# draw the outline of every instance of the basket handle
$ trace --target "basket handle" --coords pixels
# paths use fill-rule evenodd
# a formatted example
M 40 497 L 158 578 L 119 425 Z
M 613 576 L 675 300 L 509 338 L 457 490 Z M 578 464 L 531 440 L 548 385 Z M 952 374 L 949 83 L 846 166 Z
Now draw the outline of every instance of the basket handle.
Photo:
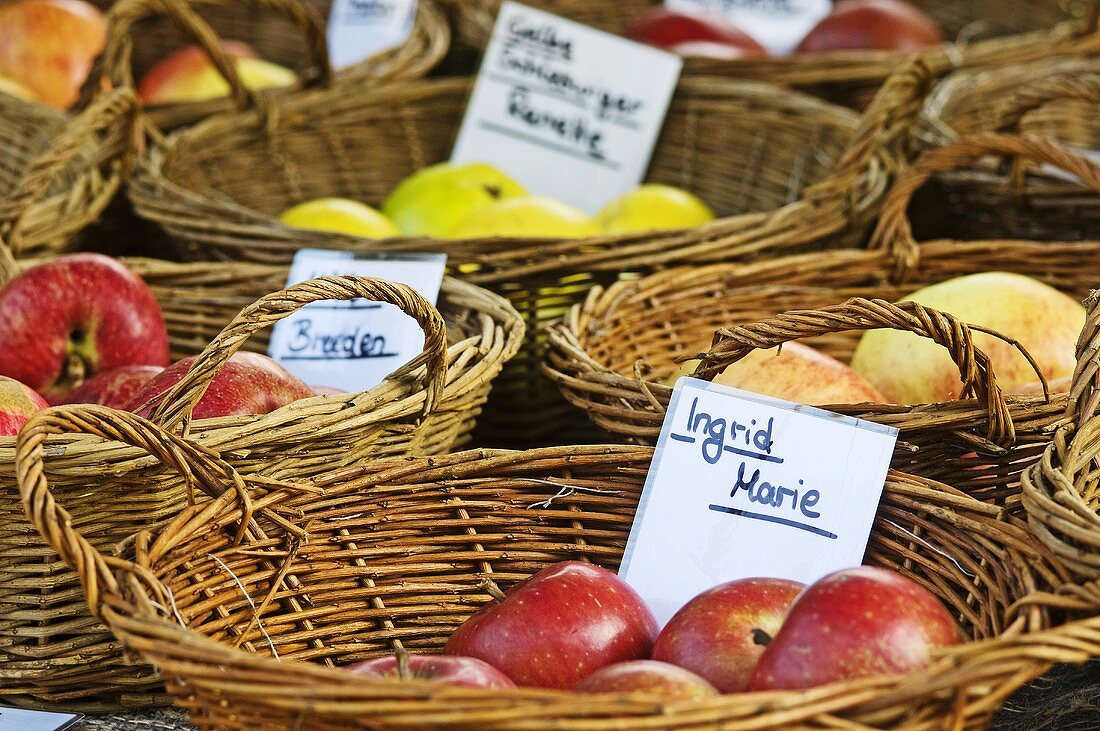
M 965 168 L 987 156 L 1013 156 L 1022 159 L 1051 164 L 1076 176 L 1091 190 L 1100 193 L 1100 166 L 1055 143 L 1027 136 L 984 133 L 966 137 L 957 142 L 928 150 L 895 182 L 882 204 L 882 212 L 870 243 L 870 248 L 889 249 L 893 256 L 897 274 L 902 279 L 919 264 L 920 248 L 913 236 L 911 223 L 908 217 L 908 208 L 914 196 L 935 174 Z
M 237 109 L 264 109 L 260 95 L 245 86 L 218 35 L 196 10 L 194 6 L 230 5 L 243 0 L 117 0 L 108 12 L 108 30 L 105 46 L 82 90 L 81 104 L 90 98 L 107 78 L 113 87 L 136 87 L 132 66 L 133 42 L 136 25 L 150 17 L 167 17 L 184 34 L 201 47 L 230 88 L 230 95 Z M 304 88 L 330 85 L 333 73 L 329 58 L 325 26 L 315 11 L 299 0 L 248 0 L 259 11 L 274 11 L 286 17 L 300 29 L 304 37 L 308 64 L 299 73 Z
M 958 368 L 964 385 L 960 398 L 975 396 L 987 413 L 987 440 L 1001 446 L 1009 446 L 1015 441 L 1015 431 L 1008 406 L 998 385 L 989 357 L 974 345 L 971 332 L 978 330 L 1014 344 L 1031 363 L 1046 391 L 1046 382 L 1031 356 L 1017 343 L 991 330 L 967 324 L 949 314 L 908 301 L 895 303 L 880 299 L 853 298 L 844 303 L 813 310 L 786 312 L 773 318 L 716 331 L 710 351 L 703 355 L 694 375 L 708 380 L 755 349 L 769 349 L 792 340 L 844 331 L 873 329 L 882 327 L 911 332 L 931 339 L 947 349 Z
M 1086 322 L 1077 343 L 1077 360 L 1070 387 L 1066 416 L 1075 425 L 1081 425 L 1097 416 L 1100 399 L 1100 290 L 1093 290 L 1085 302 L 1086 310 Z
M 1052 102 L 1062 100 L 1078 100 L 1100 104 L 1100 80 L 1095 76 L 1081 76 L 1069 73 L 1060 73 L 1053 76 L 1045 78 L 1024 87 L 1013 96 L 1011 105 L 1007 109 L 999 131 L 1016 130 L 1025 115 Z
M 85 147 L 89 137 L 107 132 L 126 141 L 122 154 L 100 162 L 119 168 L 122 177 L 126 176 L 136 157 L 136 147 L 132 140 L 136 139 L 138 127 L 136 123 L 139 106 L 133 90 L 124 88 L 114 90 L 100 96 L 90 106 L 71 118 L 49 147 L 31 162 L 12 191 L 7 194 L 0 206 L 0 240 L 0 261 L 0 284 L 6 282 L 15 273 L 14 260 L 21 250 L 23 221 L 31 206 L 45 196 L 53 182 Z
M 437 406 L 445 388 L 448 365 L 446 325 L 440 312 L 411 287 L 377 278 L 354 276 L 325 276 L 292 285 L 283 290 L 266 295 L 242 310 L 204 349 L 196 358 L 187 374 L 171 388 L 153 401 L 155 405 L 149 419 L 169 430 L 189 420 L 191 412 L 203 396 L 216 374 L 229 359 L 252 335 L 297 311 L 309 303 L 330 300 L 351 300 L 360 298 L 393 304 L 415 320 L 424 332 L 424 348 L 418 356 L 393 373 L 390 378 L 409 374 L 423 364 L 427 363 L 427 382 L 423 415 L 427 416 Z

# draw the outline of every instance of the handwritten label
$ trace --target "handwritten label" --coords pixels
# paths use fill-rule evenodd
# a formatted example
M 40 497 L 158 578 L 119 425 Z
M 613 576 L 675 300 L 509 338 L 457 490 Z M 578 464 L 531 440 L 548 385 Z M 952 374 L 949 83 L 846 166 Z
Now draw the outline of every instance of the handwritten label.
M 59 713 L 0 707 L 0 731 L 60 731 L 71 727 L 83 716 L 79 714 Z
M 740 578 L 777 577 L 809 583 L 833 571 L 861 564 L 897 435 L 897 429 L 689 378 L 681 378 L 676 384 L 619 573 L 641 594 L 663 624 L 692 597 L 718 584 Z
M 555 197 L 593 214 L 609 201 L 640 184 L 644 176 L 682 66 L 681 58 L 514 2 L 502 4 L 451 158 L 455 162 L 489 162 L 516 179 L 533 193 Z
M 327 34 L 330 59 L 334 68 L 339 69 L 359 63 L 377 54 L 400 45 L 408 39 L 413 29 L 418 4 L 416 0 L 333 0 L 328 23 Z
M 423 334 L 416 322 L 392 304 L 357 299 L 348 301 L 327 301 L 311 303 L 275 325 L 269 346 L 269 355 L 309 385 L 329 387 L 355 392 L 366 390 L 381 383 L 385 377 L 418 355 L 423 347 Z M 326 275 L 355 275 L 376 277 L 409 285 L 433 304 L 437 301 L 446 261 L 444 254 L 363 254 L 303 248 L 295 254 L 288 276 L 287 285 Z
M 817 24 L 831 12 L 832 0 L 665 0 L 665 7 L 680 12 L 697 12 L 701 11 L 723 16 L 739 29 L 754 38 L 773 55 L 780 56 L 789 55 Z

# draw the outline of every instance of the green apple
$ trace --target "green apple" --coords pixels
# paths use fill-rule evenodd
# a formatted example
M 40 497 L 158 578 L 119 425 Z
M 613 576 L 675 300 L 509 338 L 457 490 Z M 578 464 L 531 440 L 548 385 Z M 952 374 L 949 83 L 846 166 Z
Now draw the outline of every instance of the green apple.
M 499 200 L 477 210 L 450 232 L 449 238 L 464 239 L 497 237 L 572 238 L 582 238 L 599 235 L 601 231 L 592 218 L 579 209 L 552 198 L 540 196 L 528 196 Z
M 1076 300 L 1041 282 L 1022 275 L 1000 272 L 987 272 L 952 279 L 919 290 L 905 299 L 949 313 L 966 323 L 987 327 L 1019 341 L 1034 358 L 1047 381 L 1054 382 L 1067 378 L 1074 372 L 1076 342 L 1085 320 L 1085 309 Z M 930 340 L 909 332 L 894 330 L 872 330 L 862 336 L 851 361 L 852 367 L 885 395 L 889 402 L 906 405 L 935 403 L 958 398 L 962 388 L 958 368 L 950 358 L 946 349 Z M 1037 376 L 1028 362 L 1011 344 L 983 333 L 973 333 L 974 345 L 989 355 L 999 385 L 1007 394 L 1033 391 Z
M 715 216 L 711 209 L 700 199 L 692 193 L 671 186 L 658 184 L 646 184 L 627 193 L 607 204 L 596 216 L 597 223 L 606 233 L 619 234 L 644 231 L 694 227 L 713 220 Z
M 360 202 L 344 198 L 329 197 L 312 200 L 287 209 L 279 216 L 279 220 L 288 226 L 298 228 L 343 233 L 370 239 L 379 239 L 399 236 L 401 233 L 393 222 L 377 210 Z
M 518 183 L 493 166 L 485 163 L 473 163 L 465 164 L 441 163 L 423 169 L 409 176 L 396 186 L 382 206 L 382 212 L 392 220 L 403 233 L 412 236 L 444 237 L 477 210 L 496 201 L 527 195 L 526 190 Z

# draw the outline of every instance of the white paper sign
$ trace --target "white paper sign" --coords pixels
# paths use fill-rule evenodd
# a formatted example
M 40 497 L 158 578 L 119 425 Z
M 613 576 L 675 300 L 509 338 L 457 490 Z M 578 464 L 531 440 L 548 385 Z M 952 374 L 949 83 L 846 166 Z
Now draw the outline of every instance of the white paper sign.
M 665 6 L 671 10 L 682 12 L 703 11 L 723 16 L 739 29 L 753 38 L 775 56 L 788 56 L 817 24 L 831 12 L 832 0 L 665 0 Z
M 381 383 L 385 377 L 418 355 L 423 349 L 423 334 L 416 322 L 394 305 L 358 299 L 349 301 L 327 301 L 311 303 L 275 324 L 269 346 L 269 355 L 308 384 L 343 389 L 353 392 L 366 390 Z M 287 286 L 324 275 L 355 275 L 376 277 L 409 285 L 430 302 L 436 304 L 447 258 L 442 254 L 367 254 L 302 248 L 296 253 L 288 275 Z
M 416 0 L 333 0 L 328 22 L 327 33 L 330 60 L 334 68 L 339 69 L 362 62 L 372 56 L 402 44 L 408 39 L 413 28 L 418 4 Z
M 810 583 L 831 572 L 861 564 L 897 436 L 897 429 L 689 378 L 680 378 L 675 386 L 619 574 L 641 594 L 662 624 L 694 596 L 721 583 L 741 578 L 776 577 Z
M 59 713 L 0 707 L 0 731 L 59 731 L 70 727 L 83 716 L 79 714 Z
M 514 2 L 502 4 L 451 158 L 455 162 L 489 162 L 519 181 L 533 193 L 553 197 L 593 213 L 614 198 L 637 186 L 643 179 L 682 66 L 681 58 Z

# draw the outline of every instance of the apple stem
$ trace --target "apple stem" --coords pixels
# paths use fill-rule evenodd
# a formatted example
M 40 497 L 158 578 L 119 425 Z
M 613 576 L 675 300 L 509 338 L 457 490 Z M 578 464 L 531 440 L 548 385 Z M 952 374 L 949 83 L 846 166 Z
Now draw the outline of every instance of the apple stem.
M 496 601 L 502 603 L 506 600 L 506 595 L 493 580 L 487 578 L 483 580 L 482 585 L 488 594 Z
M 394 651 L 396 661 L 397 671 L 399 678 L 404 681 L 410 680 L 412 676 L 410 668 L 409 655 L 407 651 L 402 646 L 398 645 Z
M 772 641 L 772 636 L 760 628 L 754 628 L 752 631 L 752 636 L 754 644 L 767 647 Z

